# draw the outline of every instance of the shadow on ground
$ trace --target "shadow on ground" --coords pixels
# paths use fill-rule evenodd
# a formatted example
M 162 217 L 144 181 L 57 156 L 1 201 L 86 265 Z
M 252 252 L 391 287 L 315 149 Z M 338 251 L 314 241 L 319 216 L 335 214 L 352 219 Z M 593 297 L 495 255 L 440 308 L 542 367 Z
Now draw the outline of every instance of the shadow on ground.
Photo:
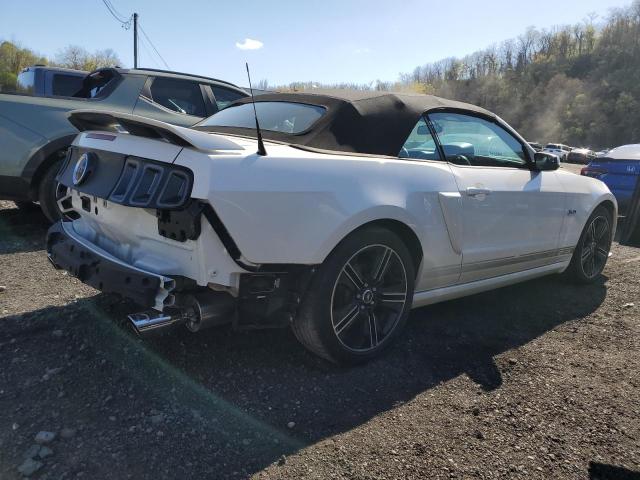
M 0 360 L 5 366 L 0 378 L 12 390 L 0 398 L 0 409 L 15 418 L 31 415 L 38 429 L 46 429 L 47 420 L 59 427 L 76 422 L 84 446 L 69 459 L 57 459 L 60 468 L 82 471 L 91 478 L 119 477 L 121 473 L 143 478 L 190 476 L 244 477 L 301 448 L 353 428 L 452 378 L 466 374 L 483 390 L 499 389 L 503 379 L 493 357 L 533 340 L 562 323 L 584 317 L 595 310 L 606 297 L 605 277 L 595 285 L 577 287 L 565 283 L 557 276 L 542 279 L 413 311 L 404 334 L 384 357 L 363 366 L 347 369 L 337 368 L 306 353 L 288 330 L 237 332 L 222 327 L 195 335 L 179 329 L 173 335 L 141 341 L 133 337 L 120 323 L 130 306 L 101 295 L 64 308 L 52 308 L 2 320 L 0 335 Z M 63 367 L 43 394 L 39 381 L 23 381 L 57 365 Z M 119 460 L 108 475 L 99 460 L 82 454 L 95 448 Z M 9 357 L 17 351 L 25 355 L 17 362 Z M 153 415 L 163 415 L 162 423 L 152 424 Z M 176 468 L 175 451 L 181 452 L 180 466 Z M 51 336 L 54 329 L 61 329 L 64 334 Z M 55 419 L 44 418 L 53 408 Z
M 631 470 L 621 467 L 595 462 L 591 462 L 589 466 L 589 480 L 640 480 L 640 472 Z
M 14 206 L 12 202 L 5 202 L 10 206 L 7 208 L 0 208 L 0 240 L 0 254 L 6 254 L 41 250 L 45 248 L 45 236 L 50 224 L 38 206 L 34 204 L 33 208 L 25 209 L 19 209 Z

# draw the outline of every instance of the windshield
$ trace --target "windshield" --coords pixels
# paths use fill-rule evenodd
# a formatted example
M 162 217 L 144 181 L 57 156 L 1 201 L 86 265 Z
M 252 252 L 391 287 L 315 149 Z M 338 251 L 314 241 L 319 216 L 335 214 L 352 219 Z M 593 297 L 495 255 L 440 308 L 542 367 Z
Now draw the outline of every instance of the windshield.
M 300 133 L 310 128 L 324 113 L 326 109 L 320 106 L 290 102 L 265 102 L 255 102 L 257 115 L 261 129 L 265 130 L 290 134 Z M 195 126 L 202 127 L 216 126 L 255 129 L 255 117 L 252 103 L 246 103 L 235 106 L 231 106 L 202 121 Z

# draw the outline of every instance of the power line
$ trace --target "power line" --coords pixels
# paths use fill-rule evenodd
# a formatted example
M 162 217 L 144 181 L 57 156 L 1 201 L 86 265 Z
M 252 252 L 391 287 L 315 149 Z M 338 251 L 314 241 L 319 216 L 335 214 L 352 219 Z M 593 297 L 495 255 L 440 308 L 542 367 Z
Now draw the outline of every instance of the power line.
M 161 68 L 161 66 L 154 56 L 153 56 L 151 52 L 147 47 L 147 43 L 141 38 L 139 39 L 140 43 L 145 51 L 153 62 L 158 68 Z
M 144 30 L 140 24 L 138 22 L 138 26 L 143 35 L 146 39 L 149 44 L 153 49 L 158 56 L 162 61 L 168 70 L 172 70 L 171 69 L 168 64 L 159 52 Z
M 102 0 L 103 3 L 113 17 L 117 21 L 127 30 L 130 28 L 131 22 L 131 17 L 128 19 L 120 14 L 109 0 Z
M 102 0 L 103 3 L 108 10 L 111 14 L 118 22 L 123 23 L 124 23 L 123 20 L 121 20 L 111 7 L 107 0 Z
M 120 18 L 127 18 L 118 11 L 111 0 L 106 0 L 110 6 L 112 11 Z
M 138 41 L 136 32 L 136 28 L 139 28 L 145 39 L 147 44 L 151 47 L 157 56 L 169 71 L 171 69 L 166 61 L 137 20 L 137 14 L 134 14 L 127 19 L 116 9 L 111 0 L 101 0 L 113 18 L 121 24 L 123 28 L 128 30 L 131 26 L 132 20 L 134 23 L 134 64 L 137 64 L 136 57 L 136 50 Z M 156 64 L 155 58 L 151 54 L 149 55 Z M 145 50 L 150 53 L 144 44 Z

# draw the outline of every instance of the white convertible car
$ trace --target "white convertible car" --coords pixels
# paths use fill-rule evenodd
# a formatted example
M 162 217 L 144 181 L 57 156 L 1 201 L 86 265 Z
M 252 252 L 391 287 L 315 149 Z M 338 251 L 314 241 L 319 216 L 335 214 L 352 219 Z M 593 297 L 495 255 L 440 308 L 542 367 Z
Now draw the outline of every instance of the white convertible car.
M 377 355 L 398 336 L 411 308 L 480 292 L 545 275 L 565 272 L 576 281 L 591 282 L 601 274 L 607 260 L 617 221 L 617 201 L 601 181 L 558 170 L 558 157 L 538 152 L 496 115 L 475 106 L 429 96 L 368 92 L 331 94 L 273 93 L 239 101 L 189 129 L 131 115 L 83 110 L 70 113 L 70 120 L 80 131 L 58 176 L 66 220 L 51 226 L 46 244 L 51 262 L 101 291 L 121 294 L 148 310 L 129 316 L 139 334 L 184 323 L 191 331 L 228 322 L 242 329 L 291 325 L 298 339 L 314 353 L 336 362 L 358 362 Z M 257 135 L 254 107 L 264 141 Z

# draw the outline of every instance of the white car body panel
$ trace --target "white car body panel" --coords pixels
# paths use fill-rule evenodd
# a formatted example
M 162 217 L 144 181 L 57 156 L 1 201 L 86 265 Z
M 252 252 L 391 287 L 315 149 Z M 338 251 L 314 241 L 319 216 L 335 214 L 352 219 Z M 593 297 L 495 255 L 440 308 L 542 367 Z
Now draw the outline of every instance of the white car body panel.
M 455 299 L 483 292 L 551 274 L 563 272 L 569 264 L 570 259 L 558 262 L 512 273 L 456 285 L 428 290 L 415 292 L 412 307 L 415 308 Z
M 415 307 L 482 291 L 565 269 L 587 219 L 595 207 L 606 200 L 616 206 L 615 199 L 602 182 L 563 171 L 536 172 L 517 168 L 457 166 L 437 161 L 320 153 L 266 141 L 268 156 L 257 155 L 255 140 L 206 133 L 146 120 L 169 128 L 190 144 L 184 148 L 163 141 L 137 137 L 124 133 L 109 133 L 110 140 L 92 138 L 91 131 L 79 134 L 73 145 L 133 155 L 187 167 L 195 173 L 191 197 L 210 203 L 240 250 L 244 261 L 251 264 L 320 264 L 343 238 L 364 224 L 379 220 L 399 222 L 410 229 L 421 243 L 423 261 L 417 268 Z M 197 240 L 175 241 L 158 235 L 155 212 L 116 204 L 93 197 L 90 211 L 83 211 L 76 191 L 71 201 L 81 218 L 72 223 L 73 232 L 100 249 L 138 269 L 162 275 L 179 275 L 195 280 L 198 285 L 216 285 L 238 290 L 239 275 L 247 271 L 233 260 L 211 226 L 203 218 L 201 234 Z
M 198 285 L 205 286 L 212 282 L 235 286 L 237 282 L 236 275 L 244 271 L 228 256 L 220 240 L 208 223 L 203 222 L 201 236 L 195 241 L 179 242 L 157 235 L 157 218 L 153 210 L 126 207 L 101 199 L 92 199 L 92 205 L 88 213 L 81 208 L 78 192 L 72 191 L 72 200 L 74 207 L 82 216 L 82 221 L 73 221 L 70 226 L 76 233 L 105 251 L 109 252 L 126 263 L 138 269 L 155 273 L 162 271 L 164 275 L 178 275 L 193 279 Z
M 253 263 L 285 263 L 320 264 L 340 240 L 357 228 L 369 222 L 382 219 L 396 220 L 410 227 L 425 242 L 423 270 L 431 273 L 418 283 L 422 289 L 453 284 L 458 280 L 461 256 L 452 249 L 435 185 L 457 194 L 457 189 L 448 165 L 442 162 L 429 162 L 428 168 L 421 162 L 352 156 L 324 155 L 319 160 L 317 154 L 282 145 L 266 144 L 270 155 L 262 157 L 250 151 L 249 156 L 240 159 L 231 157 L 209 157 L 211 174 L 197 175 L 192 196 L 209 200 L 247 260 Z M 176 164 L 192 168 L 203 164 L 201 154 L 186 151 L 177 158 Z
M 508 273 L 521 267 L 516 263 L 505 262 L 505 260 L 542 252 L 554 252 L 558 247 L 559 234 L 565 215 L 566 194 L 553 172 L 535 172 L 518 168 L 478 167 L 451 165 L 461 195 L 463 208 L 462 221 L 463 282 Z
M 605 152 L 603 155 L 611 159 L 630 160 L 640 160 L 640 144 L 630 144 L 616 147 Z
M 576 212 L 569 215 L 567 215 L 560 236 L 560 246 L 575 246 L 577 243 L 586 221 L 596 207 L 606 201 L 611 202 L 615 207 L 616 214 L 613 215 L 613 232 L 615 233 L 617 225 L 617 201 L 607 186 L 603 182 L 593 178 L 577 175 L 571 172 L 564 170 L 559 170 L 554 173 L 567 192 L 567 197 L 569 201 L 566 209 Z M 577 181 L 576 177 L 580 179 L 590 179 L 590 182 Z

